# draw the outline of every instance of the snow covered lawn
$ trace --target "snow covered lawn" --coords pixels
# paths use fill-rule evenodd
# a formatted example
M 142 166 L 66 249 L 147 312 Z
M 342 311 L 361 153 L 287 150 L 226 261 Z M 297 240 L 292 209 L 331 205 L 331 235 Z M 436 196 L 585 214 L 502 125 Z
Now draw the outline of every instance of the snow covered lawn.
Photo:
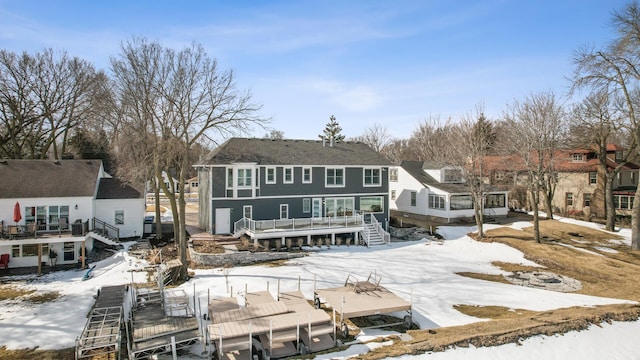
M 442 245 L 421 241 L 392 243 L 390 247 L 365 248 L 361 246 L 321 248 L 314 247 L 309 256 L 289 261 L 283 267 L 251 266 L 228 269 L 195 270 L 195 277 L 181 286 L 190 296 L 197 295 L 204 312 L 208 296 L 227 296 L 229 292 L 258 291 L 268 289 L 275 294 L 279 281 L 280 291 L 296 290 L 300 281 L 301 290 L 310 300 L 313 296 L 314 281 L 318 288 L 341 286 L 349 273 L 364 280 L 371 271 L 382 276 L 382 285 L 404 298 L 413 302 L 414 321 L 423 329 L 467 324 L 480 320 L 457 311 L 452 307 L 457 304 L 492 305 L 540 311 L 573 306 L 587 306 L 629 302 L 624 300 L 554 292 L 462 277 L 454 273 L 459 272 L 502 274 L 501 270 L 490 264 L 497 261 L 537 266 L 524 258 L 521 252 L 502 244 L 476 242 L 465 235 L 474 229 L 469 227 L 440 227 L 438 231 L 447 239 Z M 82 282 L 83 271 L 57 272 L 40 277 L 0 278 L 1 282 L 45 292 L 58 291 L 61 295 L 57 300 L 43 304 L 9 300 L 0 302 L 0 344 L 12 349 L 38 347 L 46 350 L 73 347 L 75 339 L 80 335 L 97 290 L 102 286 L 144 281 L 146 273 L 131 271 L 140 269 L 145 265 L 142 261 L 129 257 L 125 251 L 97 264 L 94 277 Z M 575 357 L 585 359 L 601 359 L 603 354 L 596 351 L 576 353 L 578 347 L 601 348 L 612 347 L 619 343 L 618 336 L 635 333 L 640 330 L 639 322 L 605 325 L 585 332 L 555 337 L 534 337 L 523 342 L 523 346 L 507 345 L 485 349 L 459 349 L 428 355 L 430 359 L 449 359 L 469 356 L 476 359 L 518 358 L 526 359 Z M 640 351 L 640 344 L 629 339 L 624 346 L 608 353 L 627 359 Z M 351 347 L 346 353 L 318 356 L 319 359 L 341 358 L 367 350 L 365 345 Z M 530 223 L 515 223 L 513 228 L 522 228 Z M 385 332 L 366 331 L 365 335 L 370 336 Z M 622 232 L 628 242 L 630 233 Z

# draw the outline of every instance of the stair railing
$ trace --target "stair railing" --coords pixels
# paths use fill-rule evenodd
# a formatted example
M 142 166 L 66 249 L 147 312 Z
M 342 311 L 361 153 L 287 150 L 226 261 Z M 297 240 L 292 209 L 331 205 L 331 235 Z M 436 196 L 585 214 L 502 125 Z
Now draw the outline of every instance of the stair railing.
M 119 241 L 119 228 L 94 217 L 92 221 L 92 227 L 93 231 L 99 233 L 104 236 L 109 237 L 114 237 L 116 241 Z M 113 233 L 115 235 L 110 235 Z
M 381 224 L 376 218 L 373 214 L 371 214 L 370 219 L 375 231 L 387 245 L 390 245 L 390 234 L 384 230 Z

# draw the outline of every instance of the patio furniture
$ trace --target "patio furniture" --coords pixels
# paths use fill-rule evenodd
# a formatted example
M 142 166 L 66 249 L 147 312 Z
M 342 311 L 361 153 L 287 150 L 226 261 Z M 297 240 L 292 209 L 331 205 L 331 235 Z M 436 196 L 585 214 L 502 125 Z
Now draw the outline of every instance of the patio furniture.
M 8 269 L 8 264 L 10 259 L 10 255 L 8 254 L 4 254 L 0 255 L 0 269 Z
M 27 235 L 35 235 L 37 229 L 36 224 L 37 223 L 32 223 L 28 225 L 27 226 L 27 231 L 26 229 Z
M 69 226 L 67 218 L 60 218 L 59 221 L 59 229 L 62 231 L 68 230 L 68 226 Z
M 10 238 L 14 238 L 18 236 L 19 234 L 19 227 L 17 226 L 9 226 L 9 236 Z

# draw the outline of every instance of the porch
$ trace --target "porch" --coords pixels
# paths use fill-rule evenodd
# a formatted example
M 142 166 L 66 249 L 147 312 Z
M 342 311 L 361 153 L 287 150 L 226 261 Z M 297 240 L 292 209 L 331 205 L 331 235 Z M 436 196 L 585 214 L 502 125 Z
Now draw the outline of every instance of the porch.
M 253 220 L 244 217 L 234 223 L 234 231 L 233 236 L 237 238 L 243 235 L 248 236 L 256 245 L 258 240 L 280 238 L 284 246 L 286 238 L 297 237 L 306 237 L 307 245 L 312 245 L 311 240 L 312 236 L 323 235 L 331 238 L 331 244 L 335 246 L 337 234 L 353 234 L 354 241 L 362 243 L 367 246 L 386 244 L 390 244 L 390 235 L 383 228 L 372 213 L 360 213 L 354 215 L 338 217 L 304 218 L 261 220 Z

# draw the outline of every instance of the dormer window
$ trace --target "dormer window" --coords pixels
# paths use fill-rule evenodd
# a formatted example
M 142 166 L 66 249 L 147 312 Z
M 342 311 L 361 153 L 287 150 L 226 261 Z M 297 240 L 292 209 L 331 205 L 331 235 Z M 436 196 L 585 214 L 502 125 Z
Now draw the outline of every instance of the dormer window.
M 462 182 L 462 171 L 459 169 L 444 169 L 443 172 L 443 178 L 444 182 L 450 183 L 457 182 Z
M 615 161 L 617 162 L 621 162 L 623 159 L 623 152 L 621 151 L 616 151 L 615 154 Z
M 575 162 L 583 162 L 584 160 L 584 154 L 579 153 L 576 153 L 572 154 L 572 161 Z

